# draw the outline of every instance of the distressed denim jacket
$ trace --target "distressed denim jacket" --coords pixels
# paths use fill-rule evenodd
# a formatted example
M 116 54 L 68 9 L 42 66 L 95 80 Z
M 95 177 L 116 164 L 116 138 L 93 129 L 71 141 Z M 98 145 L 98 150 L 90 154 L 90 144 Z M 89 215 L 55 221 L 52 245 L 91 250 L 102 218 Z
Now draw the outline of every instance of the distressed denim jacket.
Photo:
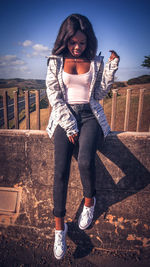
M 66 96 L 66 92 L 62 77 L 63 67 L 63 60 L 64 60 L 62 56 L 57 56 L 53 55 L 49 57 L 46 81 L 47 90 L 46 90 L 50 105 L 51 105 L 52 109 L 49 120 L 48 125 L 46 129 L 48 133 L 50 138 L 51 138 L 54 132 L 57 125 L 59 124 L 65 131 L 68 136 L 72 135 L 78 132 L 77 122 L 75 118 L 68 107 L 66 101 L 65 102 Z M 89 97 L 89 101 L 92 111 L 100 125 L 103 131 L 105 138 L 110 131 L 110 127 L 107 122 L 103 109 L 99 102 L 102 99 L 106 96 L 109 91 L 114 80 L 114 75 L 118 67 L 119 60 L 116 58 L 113 60 L 106 63 L 104 68 L 103 57 L 101 56 L 96 56 L 91 62 L 92 75 L 92 79 L 90 87 Z

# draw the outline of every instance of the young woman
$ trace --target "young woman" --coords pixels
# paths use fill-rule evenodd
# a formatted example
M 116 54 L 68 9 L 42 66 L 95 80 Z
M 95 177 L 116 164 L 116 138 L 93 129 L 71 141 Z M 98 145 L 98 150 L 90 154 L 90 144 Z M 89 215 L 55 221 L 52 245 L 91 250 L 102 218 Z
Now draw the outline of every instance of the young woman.
M 92 25 L 86 17 L 79 14 L 72 14 L 65 19 L 61 26 L 53 48 L 52 55 L 49 57 L 46 81 L 47 89 L 47 94 L 52 110 L 47 129 L 50 139 L 54 134 L 55 160 L 54 183 L 53 191 L 54 203 L 54 208 L 53 213 L 55 217 L 55 231 L 54 254 L 57 259 L 62 259 L 66 251 L 66 241 L 67 225 L 64 221 L 66 203 L 67 191 L 69 176 L 71 159 L 75 145 L 78 143 L 79 148 L 78 157 L 78 163 L 83 189 L 84 201 L 85 199 L 83 210 L 78 220 L 79 228 L 83 230 L 87 228 L 91 223 L 93 218 L 94 208 L 96 203 L 95 174 L 95 157 L 98 139 L 106 137 L 110 130 L 110 128 L 106 120 L 102 106 L 99 104 L 99 100 L 103 99 L 110 89 L 114 79 L 114 75 L 118 67 L 119 57 L 116 52 L 112 51 L 108 62 L 104 69 L 103 57 L 96 56 L 97 44 L 97 40 L 94 33 Z

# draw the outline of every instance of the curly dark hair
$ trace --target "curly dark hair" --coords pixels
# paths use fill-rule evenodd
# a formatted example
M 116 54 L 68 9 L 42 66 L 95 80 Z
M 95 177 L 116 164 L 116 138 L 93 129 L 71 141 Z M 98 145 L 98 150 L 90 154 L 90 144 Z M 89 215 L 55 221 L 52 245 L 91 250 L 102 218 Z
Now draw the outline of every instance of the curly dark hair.
M 92 59 L 95 57 L 97 49 L 97 39 L 94 32 L 92 25 L 88 19 L 88 18 L 82 15 L 78 14 L 71 14 L 64 20 L 60 27 L 52 52 L 53 55 L 65 55 L 68 51 L 67 45 L 70 38 L 74 36 L 78 30 L 79 30 L 85 34 L 87 38 L 87 46 L 85 50 L 84 55 L 86 58 L 91 60 Z

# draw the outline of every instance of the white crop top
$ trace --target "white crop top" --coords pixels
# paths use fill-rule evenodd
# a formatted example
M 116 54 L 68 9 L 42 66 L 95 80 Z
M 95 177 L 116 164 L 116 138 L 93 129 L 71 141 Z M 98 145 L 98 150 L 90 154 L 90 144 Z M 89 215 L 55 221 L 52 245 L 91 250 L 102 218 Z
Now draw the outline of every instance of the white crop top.
M 63 71 L 63 81 L 65 85 L 66 93 L 66 102 L 70 104 L 75 104 L 88 103 L 89 101 L 89 91 L 92 78 L 92 74 L 91 69 L 87 72 L 82 74 L 70 74 Z

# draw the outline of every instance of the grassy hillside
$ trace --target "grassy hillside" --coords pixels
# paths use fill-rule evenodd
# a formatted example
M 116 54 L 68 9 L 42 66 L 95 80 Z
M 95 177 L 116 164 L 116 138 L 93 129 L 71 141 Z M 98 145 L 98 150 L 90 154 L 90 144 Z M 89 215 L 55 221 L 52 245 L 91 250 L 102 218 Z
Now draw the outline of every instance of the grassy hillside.
M 17 87 L 21 89 L 26 89 L 30 90 L 35 89 L 44 89 L 46 88 L 45 81 L 46 80 L 34 79 L 26 79 L 28 80 L 22 79 L 17 78 L 15 79 L 0 79 L 0 88 L 6 88 Z
M 114 82 L 113 87 L 113 89 L 125 87 L 129 85 L 138 85 L 145 84 L 143 85 L 148 84 L 150 83 L 150 75 L 143 75 L 141 76 L 130 79 L 127 81 L 118 82 Z
M 21 89 L 30 89 L 28 90 L 35 89 L 46 89 L 45 80 L 35 79 L 25 79 L 15 78 L 13 79 L 0 79 L 0 88 L 6 88 L 17 87 Z M 150 83 L 150 75 L 143 75 L 129 80 L 125 82 L 124 81 L 120 82 L 121 81 L 113 83 L 113 88 L 121 88 L 127 86 L 127 85 L 140 84 Z

